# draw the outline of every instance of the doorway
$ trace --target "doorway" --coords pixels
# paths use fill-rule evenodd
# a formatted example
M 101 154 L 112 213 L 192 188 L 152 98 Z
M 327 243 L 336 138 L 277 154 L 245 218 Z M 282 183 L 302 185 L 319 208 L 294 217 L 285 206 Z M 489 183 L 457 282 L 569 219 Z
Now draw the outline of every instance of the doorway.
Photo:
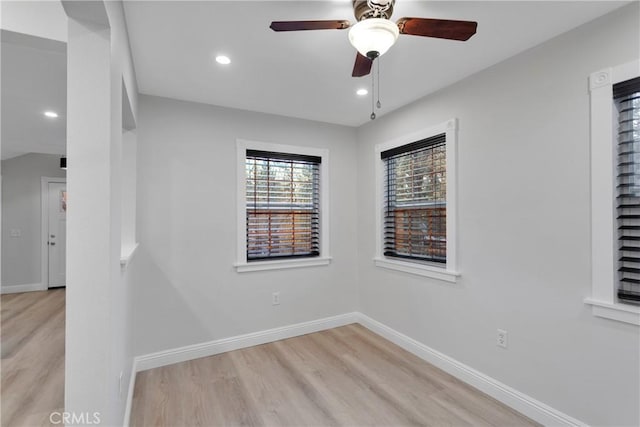
M 43 287 L 46 289 L 62 287 L 66 286 L 66 225 L 67 201 L 66 178 L 54 178 L 42 177 L 42 244 L 43 248 L 42 269 Z

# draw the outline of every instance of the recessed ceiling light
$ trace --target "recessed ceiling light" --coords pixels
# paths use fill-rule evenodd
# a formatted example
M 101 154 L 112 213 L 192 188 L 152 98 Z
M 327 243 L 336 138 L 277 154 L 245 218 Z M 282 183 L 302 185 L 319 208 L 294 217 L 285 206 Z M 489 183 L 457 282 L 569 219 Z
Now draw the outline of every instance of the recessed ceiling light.
M 215 58 L 216 62 L 223 65 L 227 65 L 231 63 L 231 61 L 229 57 L 222 55 L 220 55 Z
M 53 118 L 57 118 L 58 116 L 59 115 L 55 112 L 51 111 L 45 111 L 44 114 L 47 117 Z
M 357 90 L 356 94 L 360 96 L 363 96 L 368 94 L 368 90 L 363 88 Z

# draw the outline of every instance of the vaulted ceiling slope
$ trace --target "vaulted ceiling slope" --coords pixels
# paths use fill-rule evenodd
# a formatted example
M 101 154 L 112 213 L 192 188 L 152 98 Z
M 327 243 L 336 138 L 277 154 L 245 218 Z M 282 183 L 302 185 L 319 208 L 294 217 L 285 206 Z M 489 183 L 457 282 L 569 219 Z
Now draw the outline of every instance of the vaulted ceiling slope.
M 10 31 L 2 30 L 0 34 L 1 44 L 1 100 L 2 122 L 1 137 L 2 141 L 1 156 L 3 160 L 28 153 L 64 154 L 66 150 L 66 72 L 67 68 L 66 57 L 66 43 Z M 44 116 L 44 111 L 52 111 L 58 114 L 58 118 L 53 119 Z
M 271 20 L 298 20 L 347 19 L 354 23 L 351 0 L 333 1 L 126 1 L 125 11 L 140 91 L 146 94 L 358 127 L 369 120 L 372 98 L 356 96 L 356 90 L 371 87 L 371 77 L 351 78 L 355 52 L 348 40 L 348 30 L 330 30 L 277 33 L 268 29 Z M 381 115 L 405 105 L 617 8 L 629 2 L 599 1 L 495 1 L 419 1 L 397 0 L 392 19 L 409 16 L 478 21 L 478 32 L 467 43 L 401 35 L 397 43 L 380 59 Z M 213 59 L 220 54 L 230 56 L 232 63 L 226 66 L 218 65 Z

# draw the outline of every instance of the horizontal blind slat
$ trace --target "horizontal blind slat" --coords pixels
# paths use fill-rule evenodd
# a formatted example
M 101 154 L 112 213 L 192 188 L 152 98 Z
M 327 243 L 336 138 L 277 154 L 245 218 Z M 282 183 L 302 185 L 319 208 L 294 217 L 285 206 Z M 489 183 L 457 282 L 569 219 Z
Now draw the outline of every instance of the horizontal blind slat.
M 446 146 L 445 133 L 435 137 L 426 139 L 385 151 L 381 155 L 385 165 L 384 199 L 383 248 L 385 256 L 433 262 L 446 262 Z
M 617 105 L 618 117 L 617 171 L 616 182 L 617 200 L 616 207 L 617 211 L 618 249 L 618 299 L 627 302 L 640 302 L 640 77 L 614 85 L 613 94 Z
M 321 157 L 252 150 L 247 150 L 246 163 L 246 197 L 247 261 L 252 261 L 279 258 L 319 256 L 319 215 L 319 167 Z

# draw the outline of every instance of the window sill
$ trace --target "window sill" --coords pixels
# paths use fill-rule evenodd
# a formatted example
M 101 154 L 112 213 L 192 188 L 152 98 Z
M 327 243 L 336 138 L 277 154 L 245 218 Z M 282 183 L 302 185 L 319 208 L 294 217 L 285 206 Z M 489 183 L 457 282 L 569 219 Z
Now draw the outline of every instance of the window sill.
M 249 263 L 245 262 L 234 264 L 237 272 L 240 273 L 257 271 L 274 270 L 320 266 L 329 265 L 331 261 L 331 257 L 316 257 L 312 258 L 291 259 L 283 260 L 258 261 Z
M 457 279 L 460 275 L 460 273 L 454 271 L 450 271 L 443 268 L 434 267 L 427 265 L 383 258 L 374 258 L 374 262 L 377 267 L 380 267 L 393 270 L 400 271 L 412 274 L 436 279 L 452 283 L 456 283 Z
M 131 261 L 132 260 L 137 249 L 138 249 L 139 243 L 135 243 L 134 245 L 121 248 L 121 253 L 120 264 L 122 269 L 126 269 L 128 265 Z
M 595 316 L 632 324 L 640 326 L 640 307 L 638 307 L 631 305 L 616 303 L 610 303 L 588 298 L 583 301 L 587 304 L 592 306 L 592 314 Z

